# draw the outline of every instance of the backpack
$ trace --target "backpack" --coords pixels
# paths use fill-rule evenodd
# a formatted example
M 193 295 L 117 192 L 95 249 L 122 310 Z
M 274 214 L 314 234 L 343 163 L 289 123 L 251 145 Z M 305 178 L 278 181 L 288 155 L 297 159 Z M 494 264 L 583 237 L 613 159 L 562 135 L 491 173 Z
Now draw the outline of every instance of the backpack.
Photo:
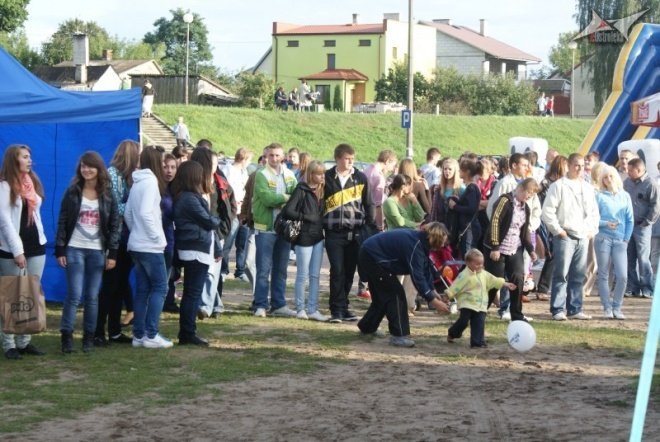
M 214 178 L 217 190 L 217 206 L 218 216 L 220 219 L 220 224 L 218 228 L 218 231 L 223 238 L 227 237 L 231 231 L 232 223 L 235 214 L 235 210 L 232 206 L 233 190 L 226 179 L 219 173 L 215 173 Z

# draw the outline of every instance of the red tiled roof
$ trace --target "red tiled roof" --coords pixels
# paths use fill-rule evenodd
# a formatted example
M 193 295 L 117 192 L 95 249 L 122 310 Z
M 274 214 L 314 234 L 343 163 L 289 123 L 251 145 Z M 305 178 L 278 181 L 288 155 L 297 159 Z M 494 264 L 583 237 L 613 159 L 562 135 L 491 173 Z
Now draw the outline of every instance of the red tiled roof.
M 496 58 L 540 63 L 541 59 L 493 38 L 481 35 L 480 33 L 464 26 L 458 26 L 428 21 L 422 21 L 419 23 L 433 27 L 443 33 L 472 46 Z
M 304 35 L 341 34 L 381 34 L 385 32 L 385 27 L 384 23 L 372 24 L 354 24 L 332 25 L 302 25 L 290 24 L 278 22 L 273 22 L 273 35 Z
M 327 69 L 318 73 L 303 77 L 300 79 L 311 80 L 335 80 L 358 81 L 368 81 L 368 77 L 365 75 L 354 69 Z

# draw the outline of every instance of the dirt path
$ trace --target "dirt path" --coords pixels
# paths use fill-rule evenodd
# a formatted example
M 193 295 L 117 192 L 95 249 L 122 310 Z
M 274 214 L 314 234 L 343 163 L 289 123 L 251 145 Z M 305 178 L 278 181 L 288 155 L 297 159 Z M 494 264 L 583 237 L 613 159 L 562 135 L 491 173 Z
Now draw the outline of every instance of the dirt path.
M 346 351 L 314 350 L 313 354 L 348 359 L 346 364 L 328 364 L 309 375 L 287 375 L 209 386 L 209 391 L 192 400 L 160 408 L 143 409 L 136 403 L 113 404 L 79 415 L 77 419 L 57 420 L 44 423 L 25 433 L 3 436 L 4 440 L 29 441 L 56 440 L 102 440 L 151 441 L 155 440 L 200 441 L 396 441 L 467 440 L 546 441 L 622 441 L 628 438 L 635 396 L 633 377 L 639 369 L 639 360 L 598 349 L 566 348 L 544 343 L 525 354 L 517 354 L 502 343 L 472 354 L 465 343 L 452 346 L 427 339 L 420 340 L 415 349 L 400 349 L 389 346 L 385 337 L 356 343 Z M 646 330 L 650 301 L 626 299 L 624 310 L 629 319 L 625 321 L 595 320 L 571 325 Z M 650 402 L 645 435 L 660 435 L 660 403 Z M 230 309 L 245 309 L 252 298 L 244 289 L 225 294 L 225 302 Z M 525 313 L 539 320 L 550 319 L 547 302 L 532 302 L 524 305 Z M 413 330 L 437 325 L 438 317 L 425 310 L 412 319 Z M 595 315 L 600 315 L 598 298 L 590 297 L 585 299 L 585 310 Z M 359 311 L 367 305 L 357 299 L 354 303 Z M 294 351 L 312 351 L 303 347 Z M 220 342 L 216 349 L 224 351 Z

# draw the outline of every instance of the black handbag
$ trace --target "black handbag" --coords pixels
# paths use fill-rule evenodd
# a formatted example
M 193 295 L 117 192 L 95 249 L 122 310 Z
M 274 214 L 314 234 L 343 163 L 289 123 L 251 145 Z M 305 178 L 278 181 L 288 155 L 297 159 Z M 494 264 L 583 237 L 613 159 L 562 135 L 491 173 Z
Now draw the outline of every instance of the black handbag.
M 292 200 L 290 198 L 285 205 L 275 218 L 273 226 L 275 233 L 290 242 L 295 242 L 300 234 L 302 228 L 303 200 L 299 198 L 295 213 L 300 214 L 298 219 L 289 219 L 284 216 L 285 210 Z
M 274 229 L 276 233 L 284 238 L 289 242 L 293 242 L 297 239 L 300 234 L 302 226 L 302 220 L 293 220 L 284 218 L 282 211 L 277 216 L 274 222 Z

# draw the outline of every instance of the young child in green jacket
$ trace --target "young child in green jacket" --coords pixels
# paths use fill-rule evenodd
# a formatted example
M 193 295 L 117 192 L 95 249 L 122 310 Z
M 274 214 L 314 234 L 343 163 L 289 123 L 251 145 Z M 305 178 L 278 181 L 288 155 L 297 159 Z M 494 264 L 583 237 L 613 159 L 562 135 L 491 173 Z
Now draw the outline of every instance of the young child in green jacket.
M 447 342 L 453 343 L 455 339 L 460 338 L 464 330 L 470 325 L 470 348 L 480 348 L 487 347 L 484 336 L 485 328 L 485 320 L 488 303 L 488 292 L 492 289 L 499 289 L 504 286 L 512 290 L 516 289 L 516 284 L 505 282 L 504 278 L 499 278 L 484 270 L 484 256 L 478 249 L 470 249 L 465 256 L 466 268 L 460 273 L 451 286 L 444 293 L 451 299 L 456 298 L 460 315 L 456 322 L 448 330 Z

